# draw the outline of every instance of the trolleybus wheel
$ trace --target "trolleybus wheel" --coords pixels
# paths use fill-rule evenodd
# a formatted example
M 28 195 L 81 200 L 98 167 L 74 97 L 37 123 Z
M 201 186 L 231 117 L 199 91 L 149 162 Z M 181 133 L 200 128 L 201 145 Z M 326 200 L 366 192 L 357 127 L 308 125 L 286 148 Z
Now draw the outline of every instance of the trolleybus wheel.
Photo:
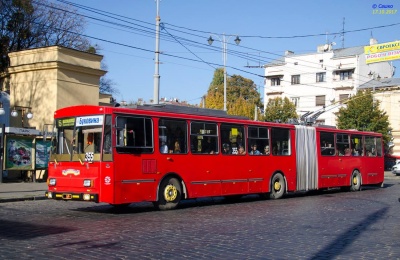
M 160 186 L 159 190 L 158 201 L 156 202 L 156 206 L 161 210 L 168 210 L 176 208 L 179 203 L 181 199 L 182 190 L 181 186 L 179 182 L 176 178 L 165 178 L 167 179 L 163 180 Z
M 279 173 L 278 173 L 274 175 L 271 180 L 271 185 L 270 198 L 273 199 L 278 199 L 282 197 L 284 195 L 285 191 L 285 181 L 283 175 Z
M 359 171 L 358 170 L 354 170 L 352 174 L 351 181 L 350 191 L 357 191 L 361 190 L 361 175 Z

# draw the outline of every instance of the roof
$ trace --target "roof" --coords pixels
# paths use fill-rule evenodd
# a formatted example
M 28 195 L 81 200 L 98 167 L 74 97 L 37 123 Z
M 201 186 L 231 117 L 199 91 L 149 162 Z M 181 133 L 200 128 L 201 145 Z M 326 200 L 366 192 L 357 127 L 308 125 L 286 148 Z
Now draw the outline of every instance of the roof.
M 264 65 L 264 67 L 280 66 L 285 65 L 285 56 L 283 56 L 279 57 L 279 58 L 272 61 Z
M 333 49 L 333 59 L 345 57 L 350 57 L 363 54 L 364 52 L 364 46 L 358 46 L 354 47 L 345 48 L 337 49 Z M 292 57 L 308 55 L 314 54 L 319 52 L 312 52 L 312 53 L 292 54 L 281 56 L 277 59 L 273 60 L 270 62 L 264 65 L 264 67 L 270 67 L 284 65 L 285 63 L 285 58 L 288 57 Z
M 379 81 L 377 80 L 373 80 L 373 79 L 359 86 L 358 89 L 365 89 L 378 88 L 393 87 L 400 86 L 400 78 L 384 78 Z
M 334 52 L 333 59 L 337 58 L 353 56 L 363 54 L 364 52 L 364 46 L 356 46 L 358 47 L 353 47 L 338 49 L 334 49 L 333 52 Z

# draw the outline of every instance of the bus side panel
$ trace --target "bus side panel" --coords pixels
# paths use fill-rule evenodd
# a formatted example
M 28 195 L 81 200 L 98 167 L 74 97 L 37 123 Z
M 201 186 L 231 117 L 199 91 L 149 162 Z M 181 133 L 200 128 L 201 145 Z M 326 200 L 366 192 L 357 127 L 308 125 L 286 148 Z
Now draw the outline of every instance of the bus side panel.
M 363 184 L 367 185 L 368 184 L 378 184 L 383 182 L 384 178 L 384 161 L 383 157 L 365 157 L 364 162 L 364 169 L 366 169 L 362 171 L 362 178 Z
M 110 204 L 114 204 L 115 202 L 114 197 L 115 183 L 114 168 L 114 164 L 111 162 L 102 162 L 101 165 L 99 178 L 100 192 L 99 198 L 100 202 L 108 203 Z
M 210 155 L 210 154 L 205 155 L 199 154 L 175 154 L 160 154 L 157 160 L 157 170 L 162 177 L 168 174 L 174 174 L 181 177 L 186 185 L 187 193 L 187 197 L 190 198 L 214 196 L 221 196 L 221 178 L 226 171 L 230 169 L 229 164 L 225 165 L 220 161 L 221 157 L 217 154 Z
M 116 153 L 114 157 L 115 177 L 115 183 L 114 181 L 115 189 L 114 193 L 115 195 L 115 204 L 139 202 L 144 201 L 155 201 L 157 186 L 160 176 L 157 172 L 157 162 L 153 154 L 140 154 Z M 153 163 L 154 167 L 144 167 L 149 160 Z

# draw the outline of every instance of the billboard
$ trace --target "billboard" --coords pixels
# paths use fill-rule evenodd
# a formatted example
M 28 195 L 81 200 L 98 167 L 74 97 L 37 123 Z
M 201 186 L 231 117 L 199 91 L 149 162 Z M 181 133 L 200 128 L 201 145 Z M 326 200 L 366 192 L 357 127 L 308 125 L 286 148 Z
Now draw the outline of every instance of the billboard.
M 367 46 L 364 47 L 364 51 L 366 59 L 366 63 L 368 64 L 378 62 L 400 59 L 400 41 L 393 41 L 395 42 L 390 42 L 386 43 L 378 44 Z
M 35 155 L 34 150 L 34 137 L 10 136 L 5 135 L 5 147 L 4 170 L 33 170 L 35 166 L 35 162 L 34 159 Z
M 51 146 L 51 142 L 50 141 L 42 140 L 36 140 L 36 169 L 47 169 L 48 165 L 49 158 Z

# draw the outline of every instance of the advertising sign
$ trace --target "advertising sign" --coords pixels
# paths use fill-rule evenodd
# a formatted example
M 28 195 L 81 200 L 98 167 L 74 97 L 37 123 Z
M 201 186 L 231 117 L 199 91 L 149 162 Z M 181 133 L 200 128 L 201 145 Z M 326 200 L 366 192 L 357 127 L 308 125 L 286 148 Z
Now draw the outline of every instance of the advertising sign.
M 6 136 L 5 141 L 6 151 L 4 167 L 5 170 L 33 170 L 35 165 L 34 164 L 34 138 L 30 137 L 14 136 Z
M 378 62 L 400 59 L 400 41 L 396 41 L 394 42 L 390 42 L 381 44 L 377 44 L 364 47 L 364 51 L 366 58 L 366 63 L 368 64 Z
M 37 140 L 36 143 L 36 169 L 47 169 L 48 165 L 49 157 L 50 156 L 51 142 L 49 141 Z

